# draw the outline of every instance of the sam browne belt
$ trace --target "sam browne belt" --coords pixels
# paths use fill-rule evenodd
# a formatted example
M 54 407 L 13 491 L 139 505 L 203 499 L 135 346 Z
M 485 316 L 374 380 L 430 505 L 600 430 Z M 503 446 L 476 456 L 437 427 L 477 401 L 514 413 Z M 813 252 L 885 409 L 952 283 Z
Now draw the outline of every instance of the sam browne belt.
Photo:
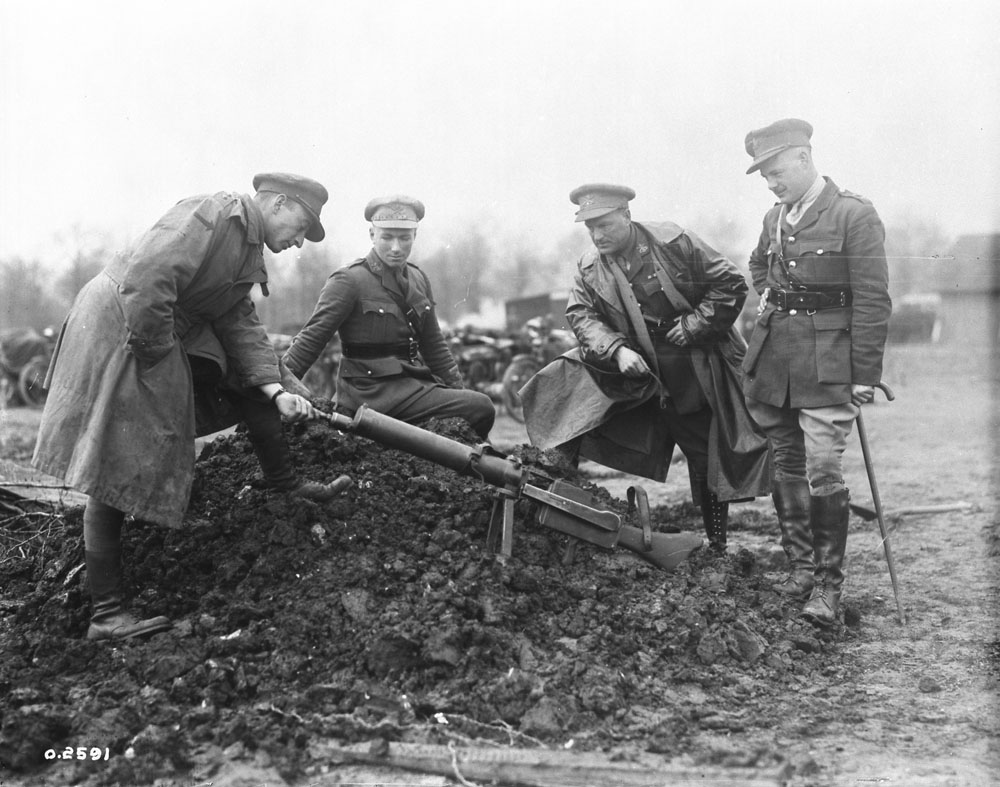
M 412 361 L 416 359 L 419 346 L 417 342 L 411 340 L 410 342 L 398 343 L 344 343 L 342 349 L 343 357 L 356 360 L 370 360 L 379 358 L 394 357 L 403 360 Z
M 767 287 L 761 297 L 766 302 L 774 305 L 778 311 L 788 311 L 800 309 L 810 311 L 850 306 L 852 302 L 851 291 L 826 291 L 788 290 L 776 289 Z

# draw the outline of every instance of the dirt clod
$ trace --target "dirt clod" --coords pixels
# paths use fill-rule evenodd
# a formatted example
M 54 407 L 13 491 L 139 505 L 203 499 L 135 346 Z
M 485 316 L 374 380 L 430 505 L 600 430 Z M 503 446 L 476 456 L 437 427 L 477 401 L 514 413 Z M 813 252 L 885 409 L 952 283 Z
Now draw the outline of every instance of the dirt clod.
M 728 553 L 696 552 L 669 575 L 620 550 L 609 552 L 581 543 L 569 565 L 564 560 L 568 538 L 535 524 L 533 503 L 517 502 L 513 557 L 503 562 L 486 551 L 486 530 L 495 497 L 493 487 L 413 457 L 316 423 L 286 428 L 301 477 L 325 483 L 345 473 L 355 482 L 341 497 L 321 505 L 262 489 L 257 462 L 243 434 L 218 438 L 202 454 L 185 526 L 172 530 L 136 521 L 127 522 L 125 590 L 137 616 L 168 615 L 175 628 L 144 640 L 108 644 L 84 640 L 90 609 L 82 565 L 80 509 L 7 517 L 3 527 L 19 533 L 46 522 L 46 538 L 32 538 L 24 559 L 5 561 L 0 603 L 0 771 L 37 784 L 122 785 L 201 781 L 241 783 L 231 768 L 260 783 L 306 784 L 334 767 L 326 747 L 372 742 L 563 750 L 726 768 L 785 769 L 795 785 L 827 784 L 819 774 L 839 762 L 835 746 L 813 753 L 816 736 L 870 742 L 872 763 L 879 763 L 887 742 L 917 752 L 943 736 L 954 746 L 974 738 L 951 732 L 968 717 L 983 731 L 997 731 L 995 720 L 948 705 L 964 687 L 974 699 L 1000 680 L 1000 637 L 983 627 L 964 659 L 981 665 L 974 686 L 946 665 L 914 670 L 923 655 L 898 624 L 877 536 L 866 552 L 864 525 L 853 521 L 843 622 L 825 631 L 798 617 L 800 605 L 775 594 L 777 524 L 768 503 L 735 515 Z M 908 578 L 911 623 L 940 655 L 960 613 L 961 587 L 927 583 L 937 598 L 917 599 L 917 578 Z M 699 513 L 683 500 L 653 507 L 654 524 L 662 529 L 699 530 Z M 427 428 L 471 446 L 477 440 L 462 423 L 441 421 Z M 626 502 L 578 475 L 575 482 L 624 516 Z M 520 447 L 517 459 L 551 469 L 534 449 Z M 882 595 L 857 591 L 866 576 L 875 576 Z M 996 592 L 983 576 L 979 598 Z M 896 669 L 893 680 L 871 676 L 883 669 Z M 986 538 L 996 534 L 996 522 L 981 525 Z M 860 660 L 864 647 L 884 655 Z

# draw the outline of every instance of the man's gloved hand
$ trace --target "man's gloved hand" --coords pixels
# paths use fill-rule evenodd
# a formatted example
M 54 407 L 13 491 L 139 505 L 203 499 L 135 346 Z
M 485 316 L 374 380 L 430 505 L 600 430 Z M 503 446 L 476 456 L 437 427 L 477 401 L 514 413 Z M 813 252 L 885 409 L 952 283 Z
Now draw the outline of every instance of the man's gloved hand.
M 613 357 L 617 364 L 621 373 L 629 377 L 640 377 L 653 374 L 641 355 L 625 345 L 622 345 L 617 348 Z
M 676 319 L 673 325 L 667 332 L 666 337 L 670 342 L 678 346 L 687 346 L 693 343 L 693 336 L 684 321 L 683 315 Z
M 288 392 L 304 398 L 311 402 L 313 395 L 309 388 L 298 378 L 292 373 L 283 360 L 279 359 L 279 370 L 281 386 Z

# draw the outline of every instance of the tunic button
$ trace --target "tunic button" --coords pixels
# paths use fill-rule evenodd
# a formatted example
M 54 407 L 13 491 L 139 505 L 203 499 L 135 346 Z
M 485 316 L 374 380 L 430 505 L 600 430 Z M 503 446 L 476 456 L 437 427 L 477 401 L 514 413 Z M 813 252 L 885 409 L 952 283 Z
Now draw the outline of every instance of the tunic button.
M 791 310 L 789 310 L 789 315 L 791 315 L 793 316 L 797 314 L 797 310 L 793 309 Z
M 789 262 L 789 267 L 792 268 L 796 267 L 796 260 L 795 262 L 794 260 Z
M 822 249 L 818 249 L 817 252 L 818 255 L 822 255 L 824 252 L 824 250 Z
M 380 308 L 379 309 L 379 313 L 384 313 L 384 309 Z
M 367 372 L 368 375 L 371 375 L 373 371 L 369 370 Z
M 793 243 L 795 242 L 795 238 L 794 236 L 790 236 L 788 239 L 788 242 Z

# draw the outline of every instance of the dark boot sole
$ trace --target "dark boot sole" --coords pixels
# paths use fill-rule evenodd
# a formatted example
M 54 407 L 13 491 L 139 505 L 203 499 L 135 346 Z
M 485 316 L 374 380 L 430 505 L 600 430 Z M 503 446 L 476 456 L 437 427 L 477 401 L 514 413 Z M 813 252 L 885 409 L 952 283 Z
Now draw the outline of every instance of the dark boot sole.
M 127 634 L 115 634 L 113 630 L 109 632 L 92 636 L 90 629 L 85 638 L 91 641 L 115 641 L 130 640 L 149 636 L 169 630 L 173 627 L 171 622 L 155 624 Z
M 836 617 L 832 619 L 829 619 L 814 615 L 803 611 L 799 616 L 812 624 L 824 628 L 831 628 L 836 625 L 837 621 Z

